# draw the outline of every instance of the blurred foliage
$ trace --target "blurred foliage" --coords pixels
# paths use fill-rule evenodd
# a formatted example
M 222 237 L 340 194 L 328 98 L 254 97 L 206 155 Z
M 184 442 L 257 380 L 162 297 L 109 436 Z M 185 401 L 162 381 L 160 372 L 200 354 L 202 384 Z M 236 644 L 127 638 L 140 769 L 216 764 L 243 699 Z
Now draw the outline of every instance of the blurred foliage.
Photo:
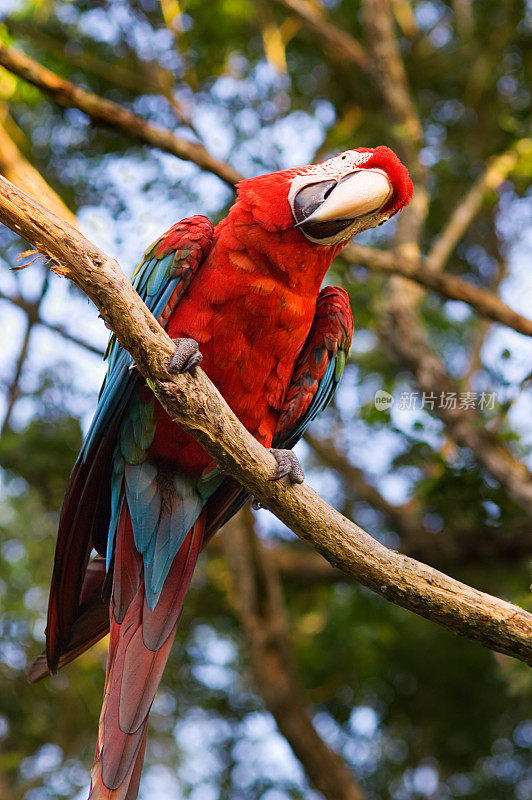
M 31 421 L 26 427 L 19 431 L 8 431 L 0 442 L 0 466 L 5 470 L 7 479 L 21 477 L 30 487 L 38 485 L 46 508 L 58 508 L 62 500 L 65 484 L 64 477 L 72 466 L 72 458 L 76 456 L 81 443 L 81 431 L 78 418 L 65 417 L 54 421 L 37 418 Z
M 351 65 L 329 57 L 316 37 L 280 4 L 246 0 L 8 0 L 0 36 L 61 75 L 187 137 L 200 136 L 209 149 L 247 175 L 310 161 L 346 147 L 394 143 L 394 132 L 373 82 Z M 370 797 L 382 800 L 528 800 L 532 795 L 532 684 L 526 667 L 460 639 L 349 584 L 304 586 L 287 580 L 285 591 L 298 668 L 323 736 L 352 764 Z M 0 635 L 0 796 L 6 800 L 48 800 L 85 795 L 103 687 L 105 643 L 100 643 L 53 679 L 29 687 L 24 670 L 43 645 L 47 590 L 62 494 L 94 401 L 101 370 L 93 356 L 36 326 L 12 419 L 0 443 L 0 591 L 3 613 Z M 526 548 L 519 547 L 525 516 L 468 453 L 450 443 L 440 422 L 425 409 L 412 414 L 376 411 L 374 391 L 417 391 L 409 376 L 380 345 L 377 329 L 387 278 L 338 261 L 330 278 L 349 287 L 357 330 L 351 360 L 336 406 L 316 427 L 317 434 L 330 437 L 392 502 L 410 501 L 429 529 L 435 564 L 452 532 L 456 533 L 453 575 L 514 601 L 529 604 Z M 238 625 L 227 596 L 231 578 L 223 558 L 209 555 L 202 561 L 186 604 L 182 628 L 155 704 L 142 797 L 211 798 L 312 798 L 300 769 L 250 683 Z M 531 33 L 523 1 L 394 0 L 400 46 L 426 137 L 422 157 L 430 172 L 431 204 L 422 246 L 427 249 L 487 162 L 530 132 Z M 77 214 L 89 236 L 131 268 L 149 241 L 180 217 L 201 210 L 220 219 L 232 197 L 216 178 L 92 123 L 78 111 L 60 109 L 31 86 L 0 71 L 0 118 L 22 151 Z M 419 311 L 429 339 L 464 390 L 497 391 L 497 404 L 485 417 L 522 457 L 531 439 L 530 350 L 523 337 L 496 326 L 487 329 L 469 309 L 428 294 Z M 448 270 L 486 288 L 502 277 L 504 299 L 524 311 L 528 273 L 526 228 L 531 214 L 532 153 L 522 149 L 515 167 L 497 193 L 491 193 L 450 260 Z M 53 280 L 42 308 L 43 316 L 100 345 L 106 336 L 80 294 Z M 349 486 L 312 460 L 308 474 L 327 498 L 384 539 L 393 533 L 384 516 L 349 492 Z M 23 245 L 0 231 L 0 289 L 35 299 L 37 269 L 8 273 Z M 0 366 L 0 384 L 8 394 L 22 337 L 21 315 L 2 303 L 1 334 L 7 353 Z M 327 0 L 330 20 L 364 43 L 359 0 Z M 289 535 L 263 513 L 258 517 L 264 537 L 285 542 Z M 365 242 L 386 247 L 393 224 L 366 235 Z M 475 539 L 490 535 L 490 556 L 475 556 Z M 515 543 L 509 561 L 506 541 Z

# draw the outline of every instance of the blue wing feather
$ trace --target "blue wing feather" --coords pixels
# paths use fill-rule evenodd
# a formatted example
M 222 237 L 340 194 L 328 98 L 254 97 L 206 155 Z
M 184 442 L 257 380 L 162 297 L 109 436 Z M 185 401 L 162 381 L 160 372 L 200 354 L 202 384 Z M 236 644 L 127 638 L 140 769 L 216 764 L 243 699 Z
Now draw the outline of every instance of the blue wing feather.
M 310 424 L 329 404 L 332 400 L 337 390 L 341 374 L 337 376 L 337 356 L 330 357 L 323 379 L 319 381 L 318 388 L 307 410 L 296 423 L 291 430 L 285 432 L 279 436 L 274 437 L 273 446 L 286 449 L 291 449 L 302 437 Z
M 120 420 L 113 457 L 110 498 L 110 518 L 107 536 L 107 564 L 109 568 L 114 551 L 115 540 L 122 506 L 126 500 L 131 516 L 135 545 L 143 557 L 147 600 L 151 608 L 155 606 L 169 568 L 186 535 L 198 517 L 205 502 L 222 480 L 216 477 L 206 484 L 200 480 L 198 487 L 184 476 L 175 476 L 174 490 L 161 487 L 156 466 L 146 461 L 146 452 L 152 442 L 155 430 L 154 401 L 144 403 L 134 389 L 139 386 L 139 374 L 131 370 L 133 359 L 111 335 L 106 353 L 108 367 L 95 416 L 84 442 L 80 456 L 82 462 L 89 460 L 98 447 L 101 440 L 116 422 Z M 213 239 L 213 226 L 205 217 L 195 217 L 176 224 L 150 248 L 132 278 L 132 285 L 163 327 L 211 247 Z
M 94 446 L 111 426 L 127 403 L 137 382 L 137 375 L 130 370 L 133 360 L 130 354 L 121 347 L 113 334 L 107 349 L 108 371 L 100 393 L 97 410 L 81 451 L 81 460 L 86 461 Z M 132 284 L 155 317 L 159 318 L 182 277 L 170 277 L 174 262 L 174 252 L 162 259 L 151 258 L 143 262 L 133 278 Z
M 294 368 L 292 378 L 279 419 L 273 442 L 275 447 L 292 448 L 303 435 L 311 422 L 324 410 L 334 397 L 343 373 L 353 336 L 354 326 L 347 293 L 339 287 L 328 286 L 321 291 L 317 300 L 314 319 L 305 344 L 300 353 Z
M 183 293 L 213 244 L 214 228 L 206 217 L 196 216 L 177 223 L 148 249 L 143 260 L 133 275 L 132 284 L 144 302 L 163 327 L 166 323 L 162 315 L 179 284 L 183 283 Z M 97 410 L 81 450 L 80 459 L 84 463 L 106 433 L 124 410 L 137 383 L 138 376 L 131 370 L 133 360 L 129 353 L 120 346 L 115 336 L 111 335 L 106 352 L 108 364 L 107 374 L 101 389 Z M 161 258 L 156 255 L 162 245 Z

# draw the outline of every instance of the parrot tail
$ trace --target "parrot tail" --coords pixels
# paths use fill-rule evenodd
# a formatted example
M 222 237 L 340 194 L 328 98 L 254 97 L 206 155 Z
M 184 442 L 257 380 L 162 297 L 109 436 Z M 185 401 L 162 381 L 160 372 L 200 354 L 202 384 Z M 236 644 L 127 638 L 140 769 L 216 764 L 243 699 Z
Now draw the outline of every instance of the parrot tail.
M 150 610 L 145 595 L 142 557 L 135 546 L 129 509 L 124 501 L 117 530 L 113 580 L 113 590 L 110 606 L 110 641 L 103 703 L 101 712 L 94 764 L 91 773 L 90 800 L 134 800 L 137 795 L 146 742 L 148 715 L 169 654 L 180 618 L 185 597 L 201 547 L 204 529 L 204 513 L 202 513 L 187 535 L 172 563 L 156 606 Z

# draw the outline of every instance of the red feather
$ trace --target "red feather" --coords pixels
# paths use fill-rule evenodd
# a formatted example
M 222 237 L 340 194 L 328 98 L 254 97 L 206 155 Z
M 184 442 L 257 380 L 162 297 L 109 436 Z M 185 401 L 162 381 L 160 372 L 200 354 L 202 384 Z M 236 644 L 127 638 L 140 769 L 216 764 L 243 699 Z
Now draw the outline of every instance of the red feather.
M 182 611 L 183 603 L 202 544 L 204 525 L 203 513 L 187 536 L 172 564 L 155 609 L 148 609 L 144 589 L 142 559 L 135 546 L 129 511 L 124 503 L 118 525 L 112 597 L 110 608 L 110 640 L 106 680 L 90 797 L 94 800 L 120 800 L 135 796 L 137 783 L 142 764 L 148 715 L 170 651 Z

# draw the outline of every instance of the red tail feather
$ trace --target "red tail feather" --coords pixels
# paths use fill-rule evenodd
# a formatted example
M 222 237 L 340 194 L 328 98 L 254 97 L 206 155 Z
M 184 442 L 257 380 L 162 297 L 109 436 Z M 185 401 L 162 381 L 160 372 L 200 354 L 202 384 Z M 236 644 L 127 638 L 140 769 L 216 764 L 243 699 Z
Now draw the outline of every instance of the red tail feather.
M 96 800 L 133 800 L 136 796 L 144 755 L 148 715 L 170 651 L 181 614 L 184 599 L 202 543 L 204 526 L 203 513 L 187 536 L 173 562 L 156 607 L 152 610 L 147 607 L 144 588 L 142 559 L 135 547 L 129 510 L 124 503 L 117 531 L 116 553 L 110 614 L 110 643 L 104 695 L 95 759 L 91 775 L 92 779 L 90 798 Z

